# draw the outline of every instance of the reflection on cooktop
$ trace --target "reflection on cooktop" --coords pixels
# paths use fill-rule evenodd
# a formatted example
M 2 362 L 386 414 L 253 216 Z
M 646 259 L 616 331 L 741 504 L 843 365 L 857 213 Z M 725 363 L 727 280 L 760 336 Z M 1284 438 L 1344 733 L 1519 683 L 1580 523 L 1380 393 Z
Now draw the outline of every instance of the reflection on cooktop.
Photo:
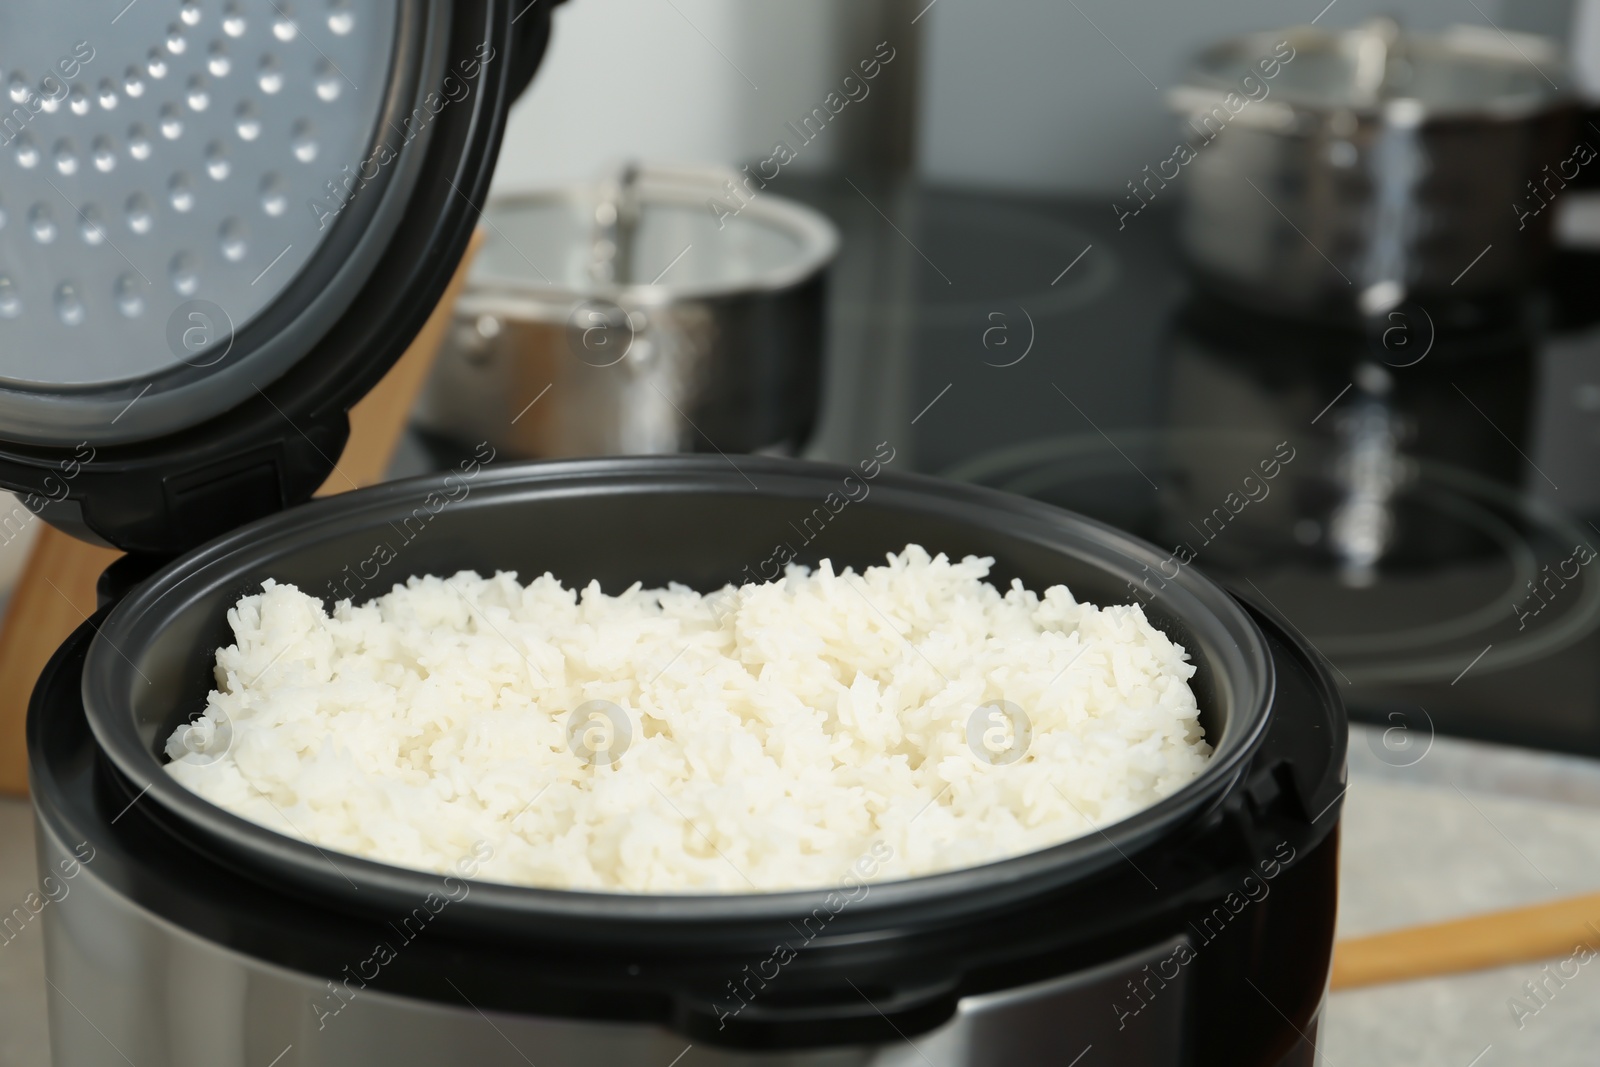
M 1600 338 L 1590 297 L 1600 273 L 1594 260 L 1566 256 L 1559 285 L 1531 300 L 1440 313 L 1406 304 L 1369 330 L 1348 332 L 1254 315 L 1188 285 L 1171 239 L 1170 216 L 1121 234 L 1100 205 L 1057 199 L 920 191 L 899 215 L 913 287 L 899 407 L 915 418 L 904 428 L 917 469 L 996 486 L 1097 517 L 1150 539 L 1165 556 L 1142 583 L 1194 566 L 1288 618 L 1327 659 L 1355 717 L 1388 724 L 1429 722 L 1444 732 L 1600 755 L 1600 526 Z
M 1600 615 L 1600 577 L 1585 564 L 1594 558 L 1583 530 L 1567 516 L 1461 468 L 1396 453 L 1385 458 L 1392 471 L 1382 492 L 1350 487 L 1351 468 L 1364 462 L 1359 454 L 1316 441 L 1251 431 L 1124 431 L 1111 443 L 1095 434 L 1047 438 L 976 458 L 945 473 L 1094 515 L 1146 538 L 1169 554 L 1129 588 L 1135 600 L 1191 564 L 1279 611 L 1329 660 L 1336 677 L 1353 687 L 1345 698 L 1355 704 L 1384 704 L 1397 697 L 1385 687 L 1454 682 L 1469 665 L 1481 676 L 1544 661 L 1594 635 Z M 1372 509 L 1373 517 L 1353 519 L 1353 504 Z M 1341 529 L 1357 522 L 1384 534 Z

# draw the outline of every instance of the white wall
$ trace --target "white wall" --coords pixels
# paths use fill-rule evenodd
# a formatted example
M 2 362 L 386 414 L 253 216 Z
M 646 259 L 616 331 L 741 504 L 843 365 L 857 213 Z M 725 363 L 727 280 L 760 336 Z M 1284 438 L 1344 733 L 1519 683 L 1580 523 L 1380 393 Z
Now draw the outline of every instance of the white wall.
M 1196 47 L 1237 34 L 1310 21 L 1326 0 L 941 0 L 930 14 L 924 54 L 919 169 L 931 182 L 1057 192 L 1114 193 L 1162 148 L 1170 148 L 1173 124 L 1153 83 L 1163 90 L 1176 83 Z M 1392 13 L 1413 29 L 1438 29 L 1457 22 L 1484 22 L 1469 0 L 1338 0 L 1317 25 L 1345 28 L 1375 14 Z M 1503 6 L 1498 0 L 1472 0 L 1490 18 L 1504 27 L 1561 24 L 1562 0 L 1520 0 Z
M 869 31 L 908 41 L 922 31 L 919 172 L 934 183 L 1056 192 L 1112 193 L 1170 143 L 1173 124 L 1156 89 L 1174 85 L 1195 48 L 1238 33 L 1310 21 L 1328 0 L 938 0 L 915 27 L 896 0 L 571 0 L 557 10 L 552 45 L 531 90 L 513 112 L 496 187 L 520 188 L 593 177 L 600 168 L 629 155 L 650 160 L 739 164 L 767 156 L 785 121 L 815 107 L 858 57 L 863 13 L 876 11 L 888 28 Z M 1507 29 L 1559 30 L 1571 21 L 1572 0 L 1336 0 L 1318 24 L 1345 28 L 1377 13 L 1394 13 L 1414 29 L 1438 29 L 1455 22 L 1484 22 L 1476 8 Z M 845 139 L 831 137 L 806 148 L 795 170 L 832 167 Z
M 593 177 L 605 166 L 628 156 L 655 161 L 736 164 L 768 156 L 785 120 L 811 110 L 846 72 L 835 53 L 842 6 L 834 0 L 572 0 L 556 10 L 552 44 L 531 88 L 512 113 L 496 181 L 497 190 L 531 187 Z M 797 170 L 831 166 L 837 146 L 821 138 L 796 161 Z

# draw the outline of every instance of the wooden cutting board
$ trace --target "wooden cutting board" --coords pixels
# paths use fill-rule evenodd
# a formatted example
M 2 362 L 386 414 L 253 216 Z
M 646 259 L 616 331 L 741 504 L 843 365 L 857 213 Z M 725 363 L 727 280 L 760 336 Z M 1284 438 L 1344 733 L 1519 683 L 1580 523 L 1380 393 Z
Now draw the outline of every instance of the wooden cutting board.
M 120 554 L 114 550 L 88 545 L 41 523 L 38 534 L 0 624 L 0 795 L 25 796 L 27 791 L 27 763 L 24 729 L 28 701 L 37 678 L 56 648 L 96 609 L 96 583 L 102 570 Z M 413 343 L 384 379 L 350 411 L 351 435 L 345 450 L 318 495 L 328 495 L 382 481 L 411 409 L 445 335 L 455 303 L 485 233 L 477 231 L 449 287 Z
M 1335 947 L 1330 987 L 1335 990 L 1418 979 L 1567 957 L 1586 962 L 1600 951 L 1600 893 L 1580 896 L 1344 940 Z

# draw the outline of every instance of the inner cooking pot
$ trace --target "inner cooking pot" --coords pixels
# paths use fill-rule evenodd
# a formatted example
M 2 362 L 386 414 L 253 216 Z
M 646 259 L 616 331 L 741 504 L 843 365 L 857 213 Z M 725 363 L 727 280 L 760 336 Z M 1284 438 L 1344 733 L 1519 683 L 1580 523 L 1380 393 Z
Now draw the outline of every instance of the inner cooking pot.
M 234 816 L 180 786 L 163 770 L 165 740 L 205 707 L 215 648 L 233 642 L 225 614 L 269 577 L 325 598 L 368 600 L 415 574 L 515 570 L 526 580 L 548 570 L 571 586 L 597 579 L 608 593 L 677 581 L 706 592 L 745 579 L 781 551 L 811 566 L 824 558 L 859 570 L 914 541 L 936 554 L 993 556 L 992 583 L 1003 589 L 1016 577 L 1035 590 L 1066 583 L 1077 598 L 1101 604 L 1140 602 L 1151 622 L 1188 650 L 1198 670 L 1191 682 L 1214 754 L 1203 773 L 1175 794 L 1121 822 L 1044 850 L 972 868 L 881 884 L 841 917 L 840 932 L 920 917 L 950 920 L 1044 893 L 1099 871 L 1210 809 L 1237 779 L 1267 727 L 1276 679 L 1265 640 L 1254 622 L 1226 592 L 1188 567 L 1167 578 L 1171 560 L 1154 547 L 1089 519 L 1020 497 L 934 479 L 776 459 L 666 456 L 479 467 L 380 486 L 292 509 L 238 530 L 169 565 L 129 594 L 106 619 L 87 656 L 82 689 L 87 718 L 126 795 L 183 842 L 285 889 L 357 912 L 388 904 L 407 907 L 440 885 L 440 876 L 327 852 Z M 646 895 L 479 884 L 447 917 L 462 928 L 595 938 L 720 936 L 808 913 L 827 890 L 731 895 Z M 820 506 L 830 492 L 854 497 L 835 515 Z

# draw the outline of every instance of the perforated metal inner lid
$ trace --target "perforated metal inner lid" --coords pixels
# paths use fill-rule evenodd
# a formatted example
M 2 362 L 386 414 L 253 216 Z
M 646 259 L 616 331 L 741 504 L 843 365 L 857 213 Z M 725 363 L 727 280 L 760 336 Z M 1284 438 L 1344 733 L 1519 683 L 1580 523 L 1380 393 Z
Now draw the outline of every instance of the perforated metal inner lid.
M 0 315 L 0 436 L 44 443 L 70 438 L 112 441 L 152 437 L 228 410 L 300 359 L 348 307 L 400 215 L 428 129 L 414 118 L 414 104 L 431 71 L 426 5 L 420 0 L 119 0 L 107 3 L 9 0 L 0 9 Z

